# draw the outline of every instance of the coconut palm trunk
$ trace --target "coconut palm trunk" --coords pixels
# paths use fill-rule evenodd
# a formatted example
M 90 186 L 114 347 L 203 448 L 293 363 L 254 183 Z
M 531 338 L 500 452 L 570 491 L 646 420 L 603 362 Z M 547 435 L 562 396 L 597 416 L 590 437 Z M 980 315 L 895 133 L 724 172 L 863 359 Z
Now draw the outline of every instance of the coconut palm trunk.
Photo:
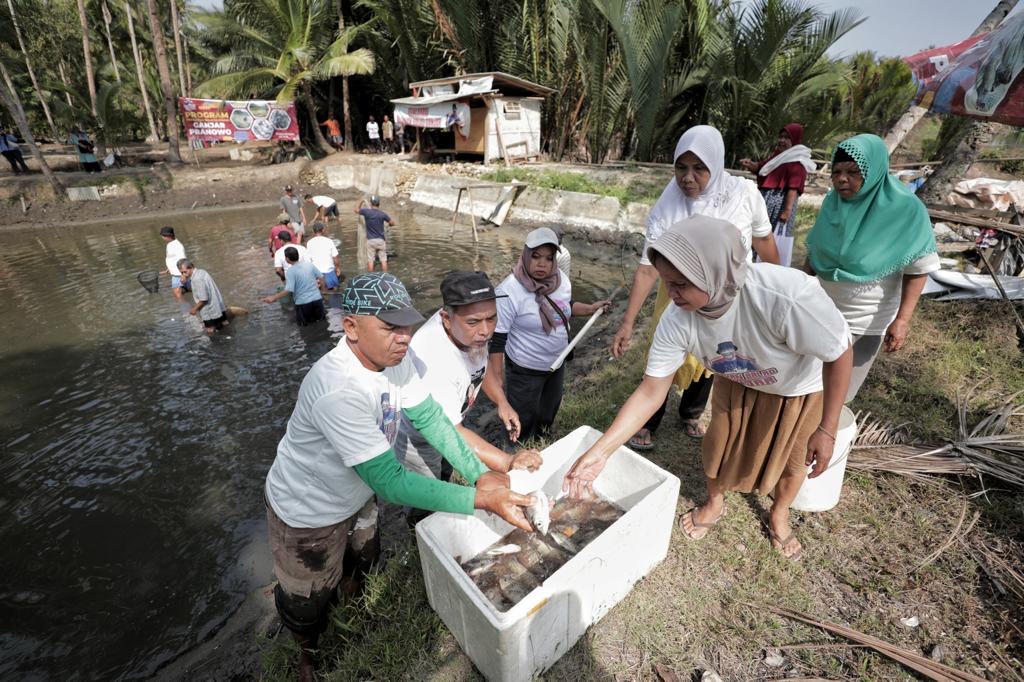
M 129 0 L 125 0 L 125 9 L 127 17 L 127 23 L 136 71 L 137 78 L 143 106 L 147 119 L 150 130 L 151 139 L 157 142 L 160 138 L 157 128 L 154 116 L 150 103 L 145 82 L 142 60 L 135 33 L 131 6 Z
M 168 160 L 172 163 L 181 163 L 178 128 L 176 118 L 176 99 L 174 95 L 167 55 L 164 36 L 155 0 L 146 0 L 154 48 L 160 79 L 160 83 L 165 106 L 166 122 L 166 129 L 168 140 Z
M 349 76 L 342 75 L 342 104 L 343 114 L 344 136 L 345 145 L 348 150 L 354 150 L 354 143 L 352 137 L 352 128 L 350 110 Z M 343 0 L 338 0 L 338 19 L 339 35 L 345 30 L 345 23 L 343 11 Z
M 65 88 L 65 93 L 64 91 L 65 98 L 69 107 L 73 107 L 73 101 L 69 91 L 71 86 L 66 74 L 63 58 L 58 61 L 58 71 L 60 79 Z
M 30 128 L 19 96 L 2 61 L 0 61 L 0 76 L 4 82 L 0 86 L 0 99 L 17 126 L 21 135 L 40 167 L 43 174 L 51 185 L 57 198 L 63 198 L 65 193 L 63 185 L 51 170 L 36 143 Z
M 18 21 L 13 0 L 7 0 L 10 13 L 15 34 L 26 65 L 28 75 L 41 105 L 52 134 L 55 141 L 61 139 L 55 124 L 45 96 L 43 95 L 38 82 L 28 53 L 25 46 Z
M 187 90 L 183 62 L 183 52 L 182 39 L 177 4 L 177 0 L 170 0 L 172 27 L 174 36 L 176 57 L 179 82 L 181 96 L 186 96 Z
M 107 42 L 115 77 L 118 83 L 122 82 L 119 71 L 119 66 L 111 36 L 110 27 L 112 18 L 108 7 L 105 0 L 101 1 L 101 8 L 104 24 L 105 35 Z
M 331 153 L 333 149 L 321 132 L 316 113 L 315 104 L 312 93 L 312 85 L 308 82 L 304 82 L 301 87 L 302 99 L 308 114 L 309 122 L 313 130 L 313 139 L 317 147 L 324 153 Z
M 91 111 L 93 118 L 96 119 L 98 110 L 97 101 L 97 92 L 91 57 L 91 51 L 89 33 L 89 29 L 84 6 L 84 0 L 77 0 L 77 4 L 82 33 L 83 52 L 88 91 L 90 99 Z

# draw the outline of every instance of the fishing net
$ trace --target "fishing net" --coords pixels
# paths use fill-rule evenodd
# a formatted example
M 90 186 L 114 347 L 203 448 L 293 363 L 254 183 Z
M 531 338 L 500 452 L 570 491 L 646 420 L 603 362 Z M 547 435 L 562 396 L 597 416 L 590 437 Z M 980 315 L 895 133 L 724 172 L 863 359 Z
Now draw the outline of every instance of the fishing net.
M 137 273 L 137 281 L 150 293 L 155 293 L 158 291 L 159 283 L 159 275 L 157 271 L 153 270 L 150 270 Z

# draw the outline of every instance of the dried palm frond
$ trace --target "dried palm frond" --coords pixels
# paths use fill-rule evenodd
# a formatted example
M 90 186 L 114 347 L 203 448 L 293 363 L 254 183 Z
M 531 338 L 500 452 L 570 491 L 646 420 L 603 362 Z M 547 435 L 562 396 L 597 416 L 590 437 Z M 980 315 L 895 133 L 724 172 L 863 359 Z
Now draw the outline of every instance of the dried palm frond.
M 988 476 L 1015 487 L 1024 488 L 1024 433 L 1005 433 L 1009 420 L 1016 415 L 1024 414 L 1024 406 L 1015 404 L 1018 393 L 1009 397 L 1004 403 L 981 419 L 969 430 L 967 426 L 967 406 L 965 400 L 957 399 L 958 433 L 954 440 L 944 443 L 929 443 L 913 442 L 904 425 L 892 426 L 865 414 L 862 419 L 859 414 L 860 430 L 851 448 L 848 463 L 851 468 L 866 470 L 885 471 L 923 480 L 933 474 Z

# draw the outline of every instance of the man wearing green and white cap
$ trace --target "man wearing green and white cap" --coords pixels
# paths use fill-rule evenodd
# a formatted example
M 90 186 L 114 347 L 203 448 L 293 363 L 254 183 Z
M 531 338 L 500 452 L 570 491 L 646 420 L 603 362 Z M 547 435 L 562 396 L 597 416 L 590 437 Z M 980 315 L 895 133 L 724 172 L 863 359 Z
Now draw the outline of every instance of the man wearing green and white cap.
M 506 474 L 488 471 L 457 432 L 426 388 L 407 354 L 413 325 L 422 321 L 401 281 L 388 273 L 366 273 L 353 278 L 343 293 L 344 336 L 337 346 L 314 364 L 302 382 L 295 407 L 265 483 L 269 540 L 278 582 L 274 598 L 283 622 L 293 633 L 301 649 L 299 664 L 300 679 L 312 679 L 313 661 L 310 653 L 325 623 L 327 608 L 336 587 L 342 580 L 345 554 L 355 558 L 361 572 L 375 559 L 378 548 L 376 495 L 392 503 L 424 509 L 470 514 L 476 509 L 486 510 L 527 531 L 531 528 L 520 507 L 532 504 L 532 498 L 511 492 Z M 404 415 L 473 487 L 448 483 L 409 472 L 398 463 L 392 449 L 399 423 Z M 358 584 L 358 574 L 348 585 Z

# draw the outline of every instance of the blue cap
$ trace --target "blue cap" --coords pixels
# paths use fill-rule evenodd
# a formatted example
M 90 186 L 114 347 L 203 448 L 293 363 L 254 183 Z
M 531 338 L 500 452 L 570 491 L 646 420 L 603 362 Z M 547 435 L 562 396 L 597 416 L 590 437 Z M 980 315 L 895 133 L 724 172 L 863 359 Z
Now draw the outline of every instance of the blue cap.
M 350 280 L 343 293 L 342 309 L 345 314 L 374 316 L 387 323 L 399 326 L 410 326 L 421 322 L 425 319 L 413 306 L 412 300 L 405 287 L 398 278 L 389 273 L 379 272 L 371 272 L 358 275 Z

